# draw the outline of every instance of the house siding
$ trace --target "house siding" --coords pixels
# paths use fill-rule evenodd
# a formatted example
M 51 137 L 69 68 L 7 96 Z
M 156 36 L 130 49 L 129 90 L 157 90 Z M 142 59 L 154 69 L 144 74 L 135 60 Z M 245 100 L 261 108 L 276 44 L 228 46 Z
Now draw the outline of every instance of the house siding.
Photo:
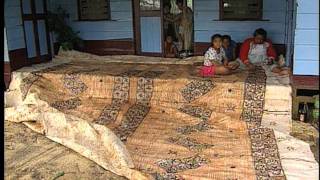
M 8 51 L 7 41 L 6 28 L 4 28 L 4 60 L 5 62 L 9 62 L 9 58 Z
M 25 48 L 24 33 L 23 29 L 21 11 L 20 4 L 20 0 L 6 0 L 5 3 L 4 9 L 4 13 L 5 25 L 7 33 L 7 41 L 8 49 L 9 51 L 18 49 Z
M 298 75 L 319 75 L 319 0 L 297 0 L 297 11 L 295 35 L 294 56 L 293 70 L 293 74 Z
M 133 39 L 132 12 L 132 5 L 130 0 L 110 0 L 111 12 L 111 20 L 105 21 L 79 21 L 78 14 L 78 5 L 77 0 L 67 0 L 69 1 L 61 0 L 48 0 L 49 9 L 53 11 L 60 6 L 68 12 L 70 16 L 69 23 L 71 27 L 72 27 L 74 31 L 80 31 L 79 35 L 82 39 L 87 40 L 101 40 L 124 39 Z
M 265 29 L 268 33 L 268 37 L 275 43 L 280 44 L 285 44 L 285 34 L 286 26 L 285 28 L 286 16 L 286 0 L 264 0 L 263 3 L 263 21 L 219 21 L 219 0 L 194 0 L 194 24 L 195 42 L 210 42 L 210 38 L 213 34 L 217 33 L 222 34 L 227 34 L 231 36 L 233 40 L 237 42 L 241 42 L 252 35 L 254 30 L 260 27 Z

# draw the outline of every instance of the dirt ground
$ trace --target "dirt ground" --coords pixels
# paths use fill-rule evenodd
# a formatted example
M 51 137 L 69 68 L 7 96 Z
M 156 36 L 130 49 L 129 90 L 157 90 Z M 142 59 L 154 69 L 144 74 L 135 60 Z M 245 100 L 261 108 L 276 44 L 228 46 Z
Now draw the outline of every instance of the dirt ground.
M 22 124 L 19 124 L 5 121 L 5 179 L 11 180 L 18 179 L 60 179 L 66 179 L 70 180 L 77 179 L 106 179 L 110 180 L 115 179 L 120 180 L 125 178 L 116 175 L 111 172 L 105 170 L 95 163 L 83 157 L 77 153 L 63 146 L 48 139 L 42 135 L 34 132 Z M 304 141 L 310 144 L 311 149 L 314 154 L 317 161 L 319 162 L 319 134 L 317 130 L 308 123 L 302 123 L 298 121 L 293 121 L 293 127 L 291 135 Z
M 318 163 L 319 163 L 319 134 L 318 130 L 314 128 L 311 124 L 293 120 L 292 123 L 292 132 L 289 134 L 310 144 L 311 151 L 312 151 Z
M 105 170 L 98 165 L 75 152 L 63 146 L 48 139 L 43 135 L 35 133 L 24 125 L 5 121 L 5 179 L 10 180 L 22 179 L 47 180 L 57 179 L 62 180 L 64 179 L 69 180 L 89 179 L 93 180 L 100 179 L 116 180 L 126 179 Z

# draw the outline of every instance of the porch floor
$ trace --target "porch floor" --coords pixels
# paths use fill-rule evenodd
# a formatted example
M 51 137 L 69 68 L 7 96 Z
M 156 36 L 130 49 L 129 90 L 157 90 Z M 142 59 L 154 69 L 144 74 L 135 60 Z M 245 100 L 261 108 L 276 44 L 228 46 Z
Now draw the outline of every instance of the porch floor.
M 158 176 L 181 176 L 187 179 L 198 177 L 210 179 L 253 179 L 266 176 L 280 178 L 284 175 L 289 179 L 316 179 L 318 164 L 316 163 L 308 145 L 290 136 L 291 124 L 291 90 L 289 77 L 278 77 L 271 73 L 268 67 L 263 66 L 254 72 L 240 71 L 232 75 L 205 79 L 198 77 L 195 65 L 201 59 L 196 57 L 188 61 L 154 59 L 150 61 L 152 65 L 148 65 L 148 58 L 143 58 L 143 64 L 139 61 L 139 57 L 101 57 L 78 53 L 61 55 L 46 65 L 42 64 L 20 70 L 14 74 L 14 81 L 6 96 L 6 103 L 9 114 L 6 119 L 17 122 L 34 121 L 35 123 L 25 123 L 31 128 L 95 161 L 105 168 L 111 163 L 104 160 L 116 160 L 117 152 L 124 153 L 122 158 L 126 158 L 126 148 L 129 152 L 136 170 Z M 35 163 L 41 170 L 41 160 L 37 161 L 37 155 L 27 147 L 11 145 L 15 141 L 9 140 L 9 147 L 13 148 L 9 157 L 17 156 L 21 170 L 27 171 Z M 115 139 L 110 144 L 95 146 L 103 140 L 94 134 L 104 132 L 101 125 L 105 126 L 114 132 L 123 142 L 126 147 L 120 151 L 109 151 L 119 141 Z M 53 161 L 57 164 L 64 159 L 77 159 L 72 155 L 58 158 L 66 153 L 53 150 L 53 154 L 39 158 Z M 267 163 L 258 164 L 265 157 L 270 158 L 275 162 L 279 161 L 275 170 Z M 78 147 L 69 143 L 71 134 L 73 142 L 83 144 L 94 156 L 86 153 Z M 77 124 L 77 118 L 84 119 L 93 125 L 85 126 Z M 21 152 L 29 152 L 31 157 L 29 161 L 21 158 Z M 91 174 L 103 171 L 84 166 Z M 18 89 L 26 99 L 17 99 Z M 29 116 L 30 113 L 41 113 L 42 116 Z M 280 156 L 270 152 L 275 147 Z M 48 111 L 56 115 L 51 121 Z M 44 107 L 43 101 L 47 102 L 52 107 Z M 75 128 L 85 128 L 85 134 Z M 63 121 L 60 116 L 66 118 L 70 116 L 70 120 Z M 97 153 L 105 147 L 104 155 Z M 259 170 L 260 165 L 267 167 L 263 171 Z M 48 170 L 50 176 L 58 172 Z M 255 154 L 256 148 L 264 155 Z M 262 143 L 263 150 L 260 145 L 255 145 L 256 141 Z M 120 104 L 123 99 L 129 100 L 124 104 Z M 20 134 L 13 131 L 12 137 Z M 62 170 L 67 175 L 71 170 Z M 123 63 L 126 58 L 131 61 Z M 31 80 L 32 84 L 24 85 Z M 60 84 L 60 78 L 65 82 Z M 48 150 L 54 148 L 49 145 Z M 291 164 L 298 164 L 295 168 Z M 10 132 L 10 123 L 7 127 Z M 40 173 L 35 171 L 35 176 Z M 28 172 L 21 175 L 27 176 Z M 68 91 L 75 93 L 70 95 Z

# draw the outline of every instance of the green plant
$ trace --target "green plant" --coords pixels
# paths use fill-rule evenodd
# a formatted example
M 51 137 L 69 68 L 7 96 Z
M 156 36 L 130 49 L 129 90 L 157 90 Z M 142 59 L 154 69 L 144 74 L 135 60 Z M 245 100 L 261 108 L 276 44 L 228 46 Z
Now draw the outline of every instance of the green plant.
M 72 28 L 67 24 L 66 19 L 69 18 L 69 14 L 63 9 L 60 7 L 58 7 L 55 12 L 50 12 L 49 10 L 47 16 L 48 22 L 48 26 L 50 31 L 55 33 L 56 36 L 57 34 L 57 40 L 63 50 L 71 50 L 77 48 L 82 48 L 83 46 L 83 40 L 78 36 L 79 32 L 74 32 Z

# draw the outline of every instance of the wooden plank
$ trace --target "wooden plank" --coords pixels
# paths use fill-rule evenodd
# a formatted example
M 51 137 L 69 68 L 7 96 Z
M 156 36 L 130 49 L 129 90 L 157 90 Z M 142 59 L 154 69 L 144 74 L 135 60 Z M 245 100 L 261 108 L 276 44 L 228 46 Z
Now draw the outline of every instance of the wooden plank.
M 80 37 L 85 40 L 107 40 L 116 39 L 129 38 L 133 38 L 133 32 L 131 31 L 127 31 L 119 32 L 115 31 L 103 32 L 96 32 L 90 31 L 92 32 L 80 32 Z

